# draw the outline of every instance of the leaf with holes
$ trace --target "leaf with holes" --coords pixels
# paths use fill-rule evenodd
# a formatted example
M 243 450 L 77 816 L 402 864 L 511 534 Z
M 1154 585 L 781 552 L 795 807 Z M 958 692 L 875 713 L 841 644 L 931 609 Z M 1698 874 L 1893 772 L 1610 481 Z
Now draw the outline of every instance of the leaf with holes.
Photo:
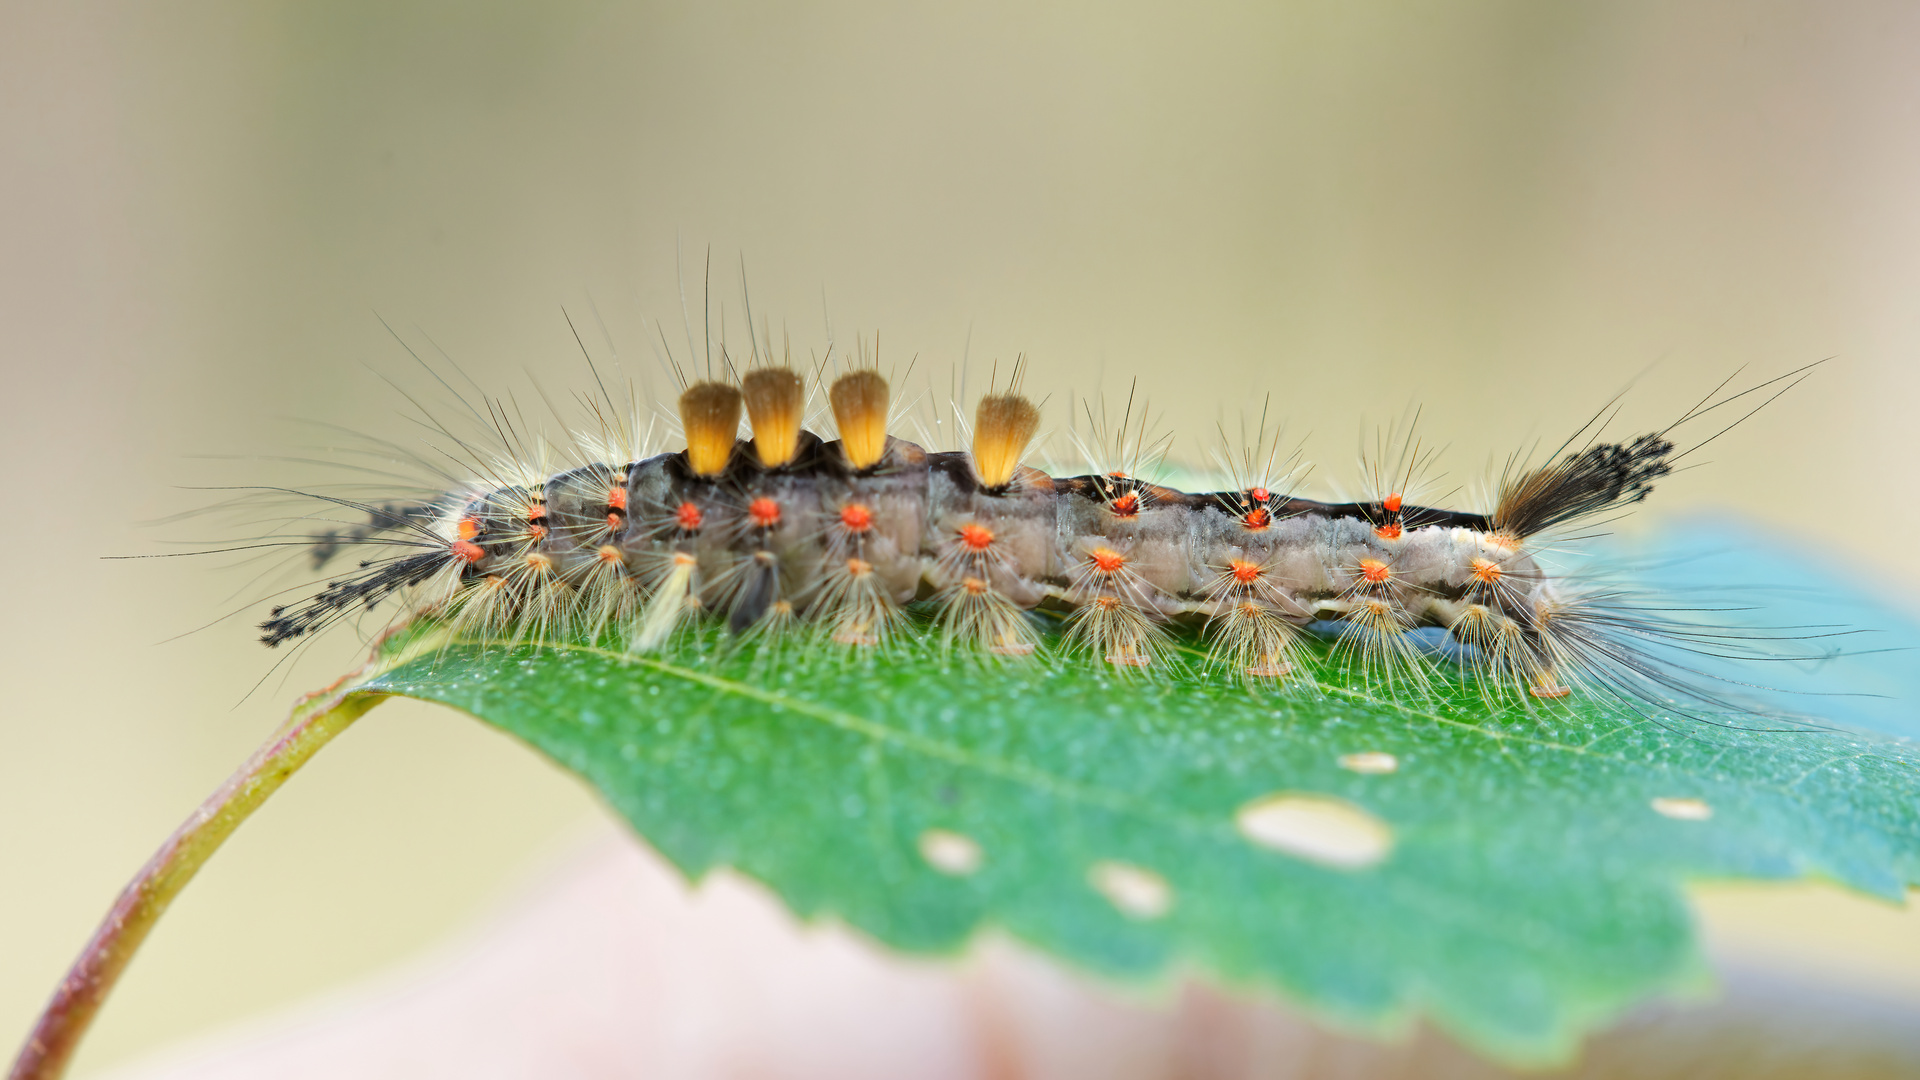
M 362 688 L 447 703 L 517 736 L 585 779 L 655 847 L 693 877 L 724 864 L 767 882 L 801 916 L 838 918 L 904 951 L 948 953 L 990 926 L 1090 970 L 1147 979 L 1177 966 L 1279 994 L 1336 1023 L 1379 1030 L 1422 1015 L 1482 1051 L 1523 1063 L 1565 1058 L 1583 1032 L 1650 994 L 1692 990 L 1705 980 L 1681 886 L 1687 879 L 1821 876 L 1894 900 L 1920 877 L 1920 756 L 1909 743 L 1823 731 L 1740 731 L 1573 698 L 1493 710 L 1473 688 L 1443 679 L 1417 704 L 1370 696 L 1357 674 L 1320 652 L 1305 688 L 1281 692 L 1191 670 L 1141 677 L 1043 661 L 978 663 L 910 644 L 877 655 L 822 647 L 732 647 L 720 636 L 694 636 L 647 658 L 585 645 L 483 649 L 461 644 L 399 664 Z

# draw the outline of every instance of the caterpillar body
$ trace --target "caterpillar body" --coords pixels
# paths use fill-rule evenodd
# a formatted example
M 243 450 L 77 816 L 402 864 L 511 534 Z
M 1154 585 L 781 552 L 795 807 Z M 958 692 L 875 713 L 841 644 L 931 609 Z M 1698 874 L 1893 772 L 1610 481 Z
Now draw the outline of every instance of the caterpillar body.
M 1590 437 L 1591 424 L 1543 465 L 1505 476 L 1487 513 L 1414 505 L 1396 490 L 1359 502 L 1320 502 L 1285 491 L 1264 475 L 1227 489 L 1189 494 L 1116 469 L 1058 479 L 1023 463 L 1040 425 L 1040 408 L 1013 388 L 978 400 L 967 451 L 931 451 L 889 432 L 890 387 L 871 366 L 840 375 L 826 390 L 838 438 L 829 441 L 803 427 L 808 397 L 802 373 L 773 364 L 685 386 L 677 410 L 685 446 L 631 461 L 592 461 L 527 481 L 474 483 L 429 505 L 344 504 L 367 514 L 367 523 L 317 540 L 317 560 L 353 543 L 399 544 L 410 553 L 370 560 L 302 602 L 276 609 L 260 629 L 268 646 L 300 639 L 339 619 L 397 596 L 404 617 L 430 612 L 472 639 L 516 642 L 615 635 L 627 650 L 653 652 L 695 619 L 723 619 L 736 633 L 810 631 L 843 647 L 872 647 L 927 624 L 949 644 L 1013 659 L 1035 653 L 1044 639 L 1029 611 L 1047 609 L 1064 615 L 1063 651 L 1118 669 L 1147 669 L 1171 661 L 1170 624 L 1198 626 L 1210 664 L 1252 682 L 1286 682 L 1295 671 L 1303 633 L 1328 630 L 1369 665 L 1420 672 L 1415 631 L 1434 627 L 1483 681 L 1538 700 L 1562 697 L 1581 684 L 1639 698 L 1691 689 L 1647 642 L 1736 644 L 1743 636 L 1687 622 L 1550 573 L 1539 558 L 1538 538 L 1640 502 L 1683 454 L 1665 431 L 1614 443 Z M 1682 422 L 1772 383 L 1691 409 Z

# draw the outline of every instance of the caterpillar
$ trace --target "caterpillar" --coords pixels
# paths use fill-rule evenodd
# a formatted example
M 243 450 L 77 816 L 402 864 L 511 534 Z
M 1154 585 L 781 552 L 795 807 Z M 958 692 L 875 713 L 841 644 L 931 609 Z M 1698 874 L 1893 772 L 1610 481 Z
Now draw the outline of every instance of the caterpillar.
M 1382 477 L 1363 501 L 1323 502 L 1295 493 L 1270 454 L 1243 453 L 1227 489 L 1189 492 L 1155 483 L 1124 466 L 1057 478 L 1028 464 L 1043 412 L 1020 388 L 1022 371 L 974 401 L 965 449 L 931 450 L 893 431 L 894 393 L 876 365 L 863 362 L 810 388 L 824 391 L 833 439 L 808 430 L 808 373 L 756 349 L 747 370 L 679 381 L 677 448 L 649 454 L 586 453 L 568 467 L 547 472 L 526 452 L 480 453 L 461 440 L 475 474 L 427 503 L 333 501 L 366 520 L 308 539 L 317 566 L 353 545 L 396 546 L 296 603 L 275 607 L 259 631 L 269 647 L 299 641 L 346 617 L 395 601 L 400 621 L 431 614 L 467 640 L 511 643 L 613 638 L 632 653 L 657 652 L 686 627 L 717 620 L 737 635 L 804 633 L 849 649 L 872 649 L 909 634 L 934 634 L 945 646 L 1016 662 L 1043 650 L 1042 617 L 1061 619 L 1060 653 L 1117 671 L 1144 672 L 1182 662 L 1172 630 L 1191 627 L 1207 665 L 1257 685 L 1293 682 L 1307 635 L 1327 635 L 1371 670 L 1415 677 L 1437 662 L 1462 666 L 1485 686 L 1548 702 L 1583 688 L 1633 699 L 1702 693 L 1661 649 L 1747 648 L 1753 635 L 1685 621 L 1626 592 L 1550 572 L 1541 550 L 1550 538 L 1634 507 L 1688 454 L 1674 439 L 1680 425 L 1805 373 L 1806 368 L 1731 394 L 1723 384 L 1665 430 L 1602 442 L 1605 409 L 1537 467 L 1507 466 L 1488 510 L 1453 510 L 1409 501 L 1403 469 Z M 502 446 L 522 447 L 528 439 L 496 401 L 483 414 Z M 615 409 L 604 389 L 595 410 L 604 432 Z M 1124 462 L 1138 466 L 1142 436 Z

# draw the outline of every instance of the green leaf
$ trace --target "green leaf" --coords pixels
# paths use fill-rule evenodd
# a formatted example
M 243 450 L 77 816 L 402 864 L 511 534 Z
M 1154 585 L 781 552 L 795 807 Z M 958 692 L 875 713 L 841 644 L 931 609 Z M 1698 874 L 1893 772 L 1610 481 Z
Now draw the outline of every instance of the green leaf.
M 970 660 L 913 643 L 876 654 L 823 645 L 737 646 L 709 633 L 647 657 L 580 645 L 484 649 L 460 644 L 401 664 L 364 688 L 443 702 L 518 736 L 588 781 L 656 848 L 693 877 L 724 864 L 767 882 L 803 917 L 836 917 L 901 950 L 950 953 L 990 926 L 1095 971 L 1141 979 L 1179 968 L 1274 991 L 1343 1026 L 1390 1030 L 1421 1014 L 1469 1044 L 1513 1062 L 1565 1059 L 1582 1033 L 1650 994 L 1697 992 L 1705 981 L 1681 884 L 1691 879 L 1823 877 L 1896 901 L 1920 875 L 1920 755 L 1911 744 L 1826 731 L 1740 731 L 1653 709 L 1613 708 L 1586 697 L 1492 705 L 1472 686 L 1441 676 L 1428 696 L 1368 693 L 1362 674 L 1318 650 L 1304 688 L 1280 691 L 1193 669 L 1139 677 L 1076 662 Z

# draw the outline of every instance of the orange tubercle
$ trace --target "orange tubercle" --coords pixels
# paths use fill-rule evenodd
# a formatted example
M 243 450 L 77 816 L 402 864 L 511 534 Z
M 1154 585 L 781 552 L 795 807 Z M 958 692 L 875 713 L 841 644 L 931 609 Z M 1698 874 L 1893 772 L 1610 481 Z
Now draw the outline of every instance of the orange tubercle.
M 462 539 L 451 545 L 451 551 L 454 556 L 469 563 L 476 563 L 484 558 L 486 554 L 482 547 L 468 540 Z
M 1266 529 L 1271 523 L 1271 516 L 1269 511 L 1262 507 L 1256 507 L 1245 514 L 1242 518 L 1242 525 L 1250 531 L 1258 531 Z
M 480 523 L 478 519 L 471 517 L 460 519 L 456 528 L 458 540 L 469 541 L 475 538 L 480 533 Z
M 1382 507 L 1388 512 L 1393 513 L 1397 513 L 1401 510 L 1403 503 L 1402 495 L 1398 493 L 1392 493 L 1382 500 Z
M 975 551 L 985 551 L 992 545 L 994 538 L 992 530 L 982 525 L 976 524 L 968 524 L 960 527 L 958 534 L 960 540 L 963 545 Z
M 1359 563 L 1359 572 L 1362 578 L 1369 584 L 1379 584 L 1387 582 L 1391 576 L 1391 570 L 1385 563 L 1374 559 L 1362 559 Z
M 1499 564 L 1487 559 L 1476 557 L 1471 560 L 1470 564 L 1472 576 L 1482 584 L 1492 585 L 1499 581 L 1504 572 Z
M 1271 498 L 1269 490 L 1263 487 L 1254 487 L 1248 491 L 1249 498 L 1257 503 L 1265 503 Z
M 607 504 L 610 509 L 626 510 L 627 506 L 627 491 L 622 487 L 610 488 L 607 499 Z
M 597 556 L 598 560 L 604 564 L 616 564 L 622 561 L 622 555 L 619 549 L 611 545 L 603 545 L 598 549 Z
M 862 533 L 869 531 L 873 523 L 873 512 L 869 507 L 859 503 L 849 503 L 842 507 L 839 514 L 841 524 L 851 532 Z
M 1099 572 L 1106 574 L 1111 574 L 1119 571 L 1126 563 L 1126 558 L 1118 552 L 1106 547 L 1101 547 L 1093 550 L 1089 555 L 1090 560 Z
M 1242 585 L 1248 585 L 1260 579 L 1263 574 L 1263 568 L 1256 563 L 1236 559 L 1231 561 L 1229 567 L 1230 574 L 1235 582 Z
M 1140 507 L 1140 501 L 1137 495 L 1133 493 L 1127 493 L 1115 499 L 1109 504 L 1109 509 L 1118 517 L 1132 517 L 1138 514 Z
M 1404 528 L 1398 523 L 1388 523 L 1377 526 L 1374 530 L 1376 536 L 1382 539 L 1394 540 L 1402 538 Z
M 781 513 L 778 502 L 771 497 L 760 497 L 752 500 L 747 509 L 747 515 L 754 525 L 761 528 L 772 528 L 780 523 Z
M 686 531 L 696 531 L 702 528 L 704 518 L 703 511 L 694 503 L 689 501 L 682 504 L 675 513 L 675 519 L 679 528 Z

